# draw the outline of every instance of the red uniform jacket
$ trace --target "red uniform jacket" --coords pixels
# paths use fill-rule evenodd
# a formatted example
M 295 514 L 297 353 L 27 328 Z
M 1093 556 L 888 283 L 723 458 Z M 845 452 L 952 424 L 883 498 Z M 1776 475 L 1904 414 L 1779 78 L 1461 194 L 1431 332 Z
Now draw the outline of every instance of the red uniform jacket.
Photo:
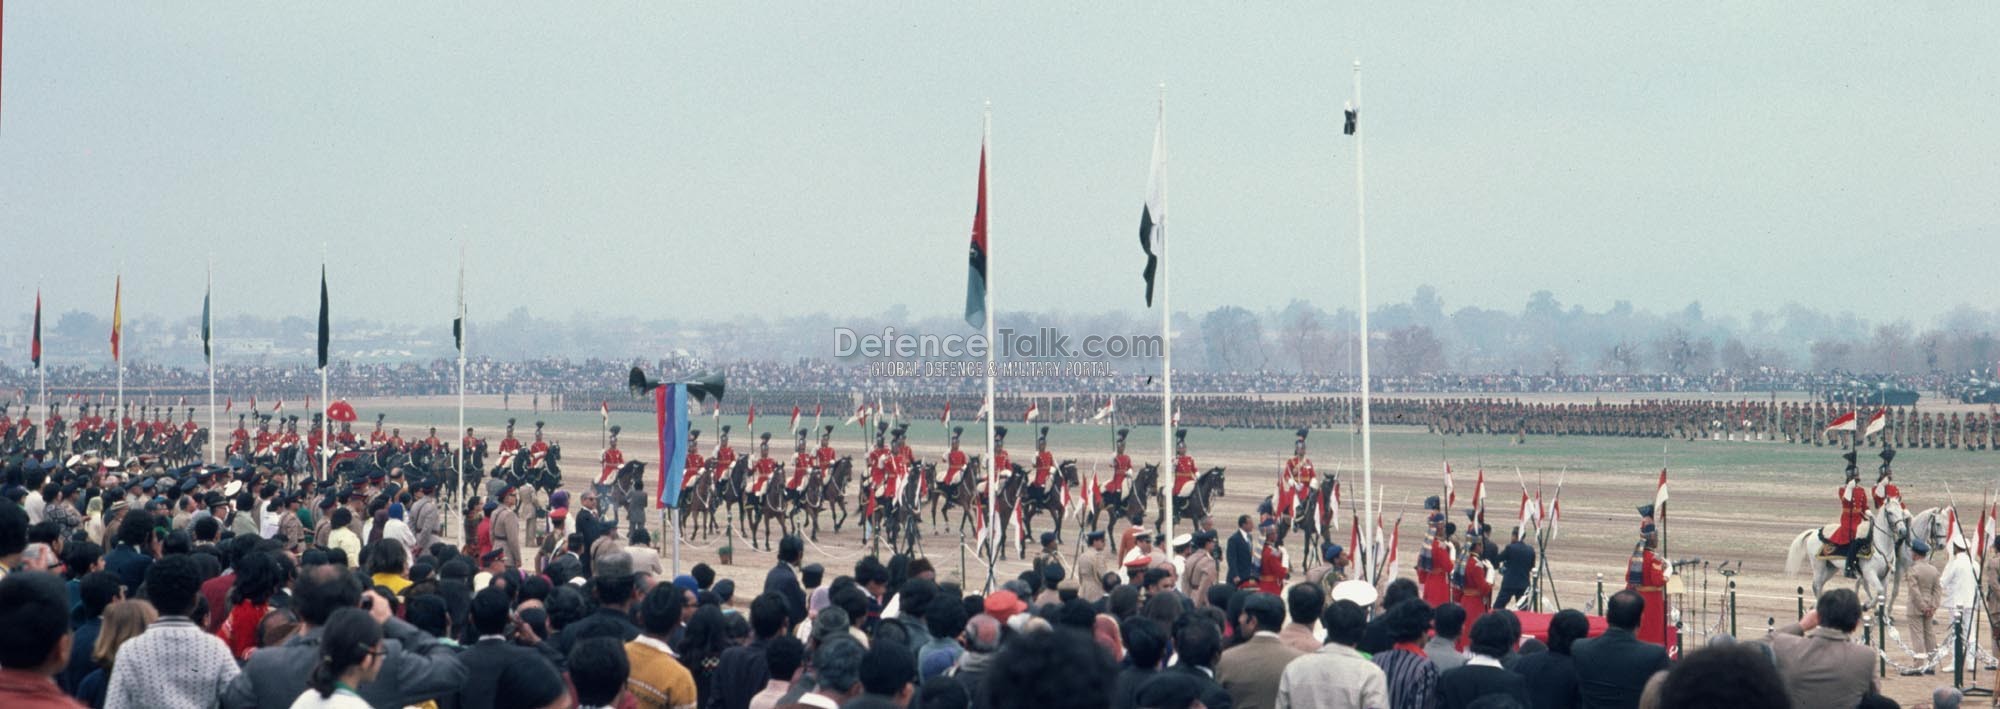
M 1450 576 L 1455 565 L 1453 552 L 1450 546 L 1439 540 L 1430 542 L 1428 568 L 1420 564 L 1417 573 L 1423 600 L 1434 607 L 1452 600 L 1453 594 Z
M 1113 469 L 1111 479 L 1103 484 L 1102 493 L 1114 493 L 1121 492 L 1126 479 L 1133 467 L 1129 455 L 1120 454 L 1115 456 L 1112 462 Z
M 1637 591 L 1644 599 L 1645 603 L 1640 625 L 1635 634 L 1642 641 L 1663 645 L 1666 640 L 1667 599 L 1664 590 L 1667 579 L 1667 568 L 1664 560 L 1650 549 L 1644 549 L 1632 556 L 1628 566 L 1628 588 Z
M 1842 485 L 1837 495 L 1841 502 L 1841 513 L 1839 525 L 1831 542 L 1835 544 L 1848 544 L 1856 538 L 1860 526 L 1866 522 L 1866 517 L 1871 508 L 1869 491 L 1856 483 L 1856 485 Z
M 692 487 L 705 473 L 703 468 L 705 460 L 699 453 L 690 450 L 687 457 L 683 479 L 683 486 L 684 490 Z
M 1186 494 L 1185 487 L 1196 479 L 1197 472 L 1196 465 L 1191 456 L 1181 455 L 1176 458 L 1174 472 L 1175 473 L 1173 494 L 1178 497 Z
M 787 488 L 793 490 L 799 490 L 805 482 L 810 469 L 815 465 L 815 456 L 808 452 L 799 452 L 795 454 L 792 473 L 786 483 Z
M 738 456 L 735 450 L 730 447 L 724 446 L 719 449 L 715 456 L 718 477 L 729 475 Z
M 608 485 L 624 462 L 623 452 L 614 446 L 604 451 L 601 457 L 602 469 L 598 483 Z
M 761 494 L 765 492 L 766 487 L 778 464 L 777 460 L 766 457 L 760 457 L 753 462 L 751 467 L 755 477 L 751 489 L 752 494 Z
M 954 449 L 947 454 L 947 468 L 942 483 L 946 485 L 954 484 L 957 480 L 959 475 L 970 461 L 968 457 L 962 450 Z
M 1043 449 L 1037 453 L 1034 466 L 1035 470 L 1034 485 L 1038 487 L 1047 487 L 1049 477 L 1054 465 L 1053 454 Z
M 1266 544 L 1263 548 L 1260 564 L 1258 586 L 1259 591 L 1277 596 L 1282 593 L 1284 582 L 1288 574 L 1281 551 L 1274 545 Z
M 502 453 L 517 451 L 522 447 L 520 441 L 510 434 L 501 441 L 498 450 Z
M 1488 578 L 1486 566 L 1479 559 L 1468 559 L 1465 566 L 1464 582 L 1458 593 L 1458 601 L 1465 610 L 1466 614 L 1464 629 L 1468 627 L 1489 609 L 1488 604 L 1493 587 Z M 1469 633 L 1461 632 L 1458 649 L 1463 650 L 1469 643 Z

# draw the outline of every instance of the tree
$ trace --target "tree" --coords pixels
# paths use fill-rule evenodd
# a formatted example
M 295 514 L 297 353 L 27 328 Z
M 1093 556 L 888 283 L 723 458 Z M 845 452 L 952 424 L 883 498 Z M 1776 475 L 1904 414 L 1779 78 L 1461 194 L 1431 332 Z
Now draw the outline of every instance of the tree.
M 1656 358 L 1663 363 L 1668 371 L 1678 375 L 1684 375 L 1709 369 L 1714 355 L 1713 342 L 1706 338 L 1696 338 L 1683 328 L 1674 327 L 1653 342 L 1652 347 Z
M 1203 317 L 1201 328 L 1204 346 L 1210 370 L 1244 372 L 1260 367 L 1263 359 L 1263 337 L 1262 328 L 1255 315 L 1246 309 L 1234 306 L 1224 306 L 1211 311 Z
M 1819 371 L 1846 370 L 1852 366 L 1851 358 L 1854 347 L 1849 341 L 1836 339 L 1821 339 L 1813 342 L 1810 346 L 1813 368 Z
M 1630 341 L 1621 340 L 1610 347 L 1604 354 L 1605 367 L 1623 374 L 1633 374 L 1639 367 L 1642 355 L 1638 346 Z
M 1324 313 L 1306 301 L 1294 300 L 1279 316 L 1279 341 L 1301 372 L 1325 371 L 1330 348 Z
M 1409 326 L 1388 332 L 1383 343 L 1386 371 L 1397 376 L 1411 376 L 1443 370 L 1446 361 L 1443 343 L 1429 328 L 1421 326 Z

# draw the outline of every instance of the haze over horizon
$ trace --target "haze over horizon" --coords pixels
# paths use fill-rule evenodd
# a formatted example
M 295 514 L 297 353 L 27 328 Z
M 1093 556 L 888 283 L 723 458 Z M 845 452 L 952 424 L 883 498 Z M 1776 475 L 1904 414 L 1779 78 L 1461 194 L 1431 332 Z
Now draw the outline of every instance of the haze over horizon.
M 109 318 L 113 277 L 123 263 L 126 317 L 198 316 L 205 263 L 216 261 L 216 316 L 312 317 L 322 243 L 328 256 L 336 317 L 421 323 L 449 318 L 461 239 L 473 258 L 467 284 L 475 318 L 498 318 L 521 306 L 538 315 L 660 319 L 876 315 L 902 305 L 915 317 L 951 316 L 962 303 L 982 105 L 993 101 L 992 243 L 996 306 L 1002 311 L 1140 310 L 1137 227 L 1161 82 L 1166 83 L 1174 310 L 1196 315 L 1229 304 L 1266 312 L 1303 299 L 1329 311 L 1354 307 L 1354 142 L 1338 132 L 1357 57 L 1363 60 L 1371 298 L 1380 305 L 1434 283 L 1448 306 L 1518 311 L 1537 290 L 1595 312 L 1621 301 L 1664 314 L 1698 301 L 1712 317 L 1744 317 L 1797 302 L 1878 322 L 1934 323 L 1958 303 L 2000 303 L 1990 268 L 2000 240 L 1999 68 L 1989 55 L 2000 6 L 1897 12 L 1877 7 L 1567 7 L 1562 9 L 1349 7 L 1079 8 L 1062 4 L 820 8 L 615 4 L 588 15 L 567 7 L 493 9 L 368 3 L 204 7 L 142 2 L 120 4 L 14 3 L 6 8 L 0 123 L 0 217 L 17 276 L 0 286 L 0 323 L 30 313 L 38 280 L 51 314 L 80 309 Z

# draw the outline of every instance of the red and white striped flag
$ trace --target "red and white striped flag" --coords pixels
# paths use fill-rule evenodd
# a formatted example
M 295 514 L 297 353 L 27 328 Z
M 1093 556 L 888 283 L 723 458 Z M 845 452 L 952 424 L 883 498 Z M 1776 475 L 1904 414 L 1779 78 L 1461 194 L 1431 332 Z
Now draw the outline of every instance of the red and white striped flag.
M 1854 411 L 1849 411 L 1835 418 L 1824 430 L 1829 431 L 1841 430 L 1850 431 L 1856 430 L 1856 417 Z
M 1451 467 L 1447 460 L 1444 464 L 1444 502 L 1442 506 L 1447 511 L 1453 509 L 1455 502 L 1455 489 Z
M 1886 426 L 1886 408 L 1881 408 L 1872 415 L 1867 424 L 1864 435 L 1873 435 L 1882 431 Z
M 797 431 L 801 415 L 801 409 L 798 405 L 794 405 L 791 414 L 789 427 L 789 431 Z
M 272 410 L 274 414 L 282 411 L 284 403 L 282 399 L 279 399 Z
M 230 412 L 233 408 L 233 398 L 226 398 L 225 407 L 225 413 Z
M 1112 395 L 1105 406 L 1100 409 L 1092 418 L 1093 422 L 1100 421 L 1116 412 L 1116 396 Z
M 982 421 L 989 415 L 992 409 L 992 403 L 991 399 L 985 399 L 975 417 L 975 421 Z
M 1038 402 L 1031 402 L 1024 416 L 1024 423 L 1031 422 L 1039 416 Z
M 942 423 L 947 427 L 949 427 L 951 419 L 951 403 L 948 399 L 943 408 L 941 419 Z
M 1478 471 L 1471 507 L 1474 511 L 1475 523 L 1483 519 L 1483 509 L 1486 497 L 1483 468 Z
M 1656 516 L 1663 519 L 1666 513 L 1665 508 L 1669 498 L 1667 475 L 1667 469 L 1663 467 L 1660 473 L 1654 503 Z

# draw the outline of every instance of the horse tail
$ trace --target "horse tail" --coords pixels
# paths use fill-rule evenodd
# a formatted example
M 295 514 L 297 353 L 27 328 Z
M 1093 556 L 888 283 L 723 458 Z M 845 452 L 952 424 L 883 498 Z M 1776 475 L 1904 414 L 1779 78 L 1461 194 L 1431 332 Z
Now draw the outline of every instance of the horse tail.
M 1809 529 L 1798 535 L 1790 546 L 1786 559 L 1785 572 L 1788 576 L 1795 576 L 1804 571 L 1811 558 L 1816 530 Z

